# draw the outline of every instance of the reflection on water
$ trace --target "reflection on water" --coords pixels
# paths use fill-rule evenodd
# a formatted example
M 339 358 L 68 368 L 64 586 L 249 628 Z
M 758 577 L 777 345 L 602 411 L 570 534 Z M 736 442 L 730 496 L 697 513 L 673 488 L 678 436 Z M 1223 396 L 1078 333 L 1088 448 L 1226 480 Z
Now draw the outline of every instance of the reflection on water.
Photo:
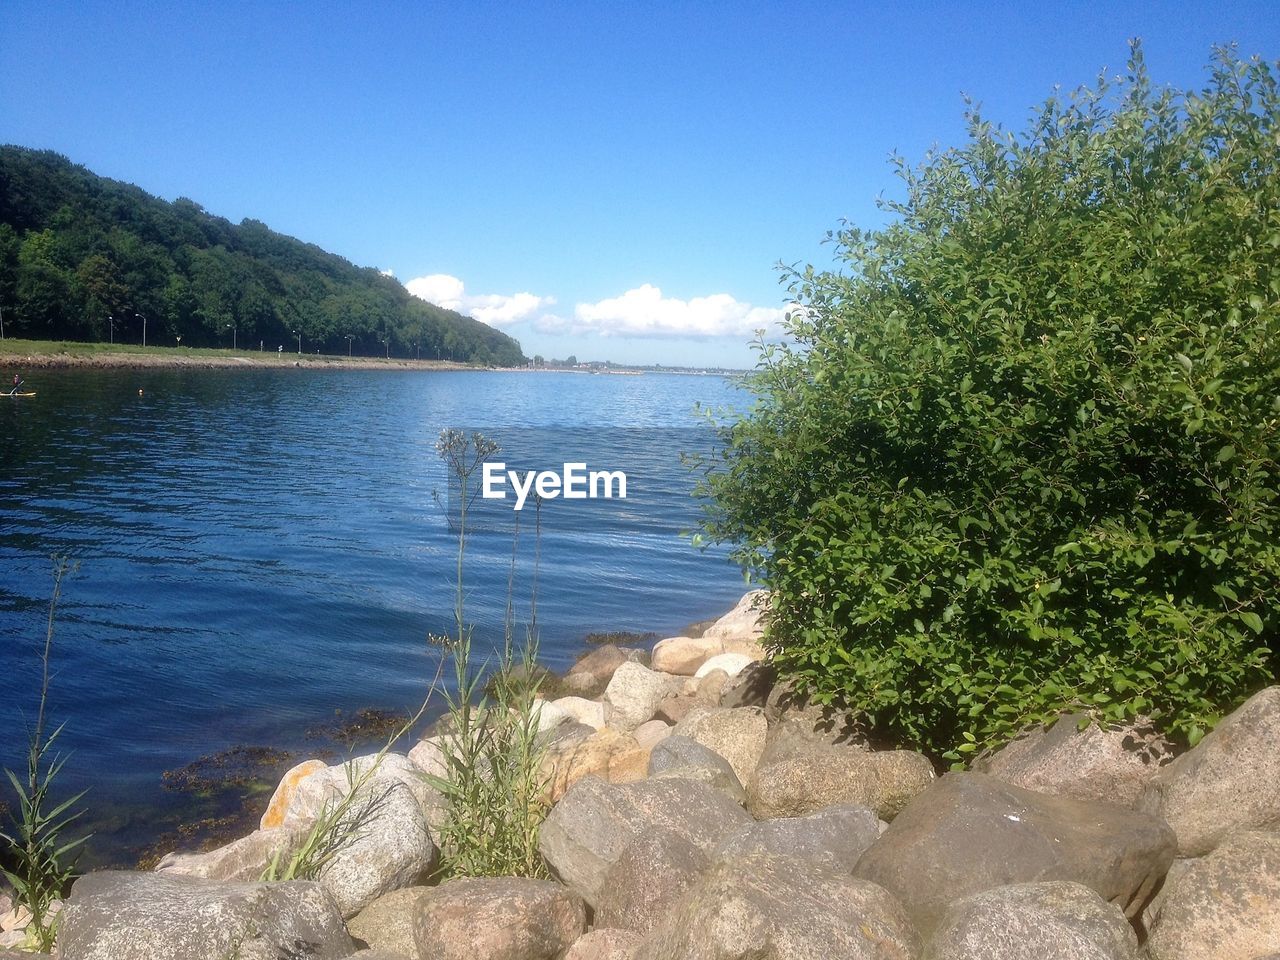
M 71 555 L 81 568 L 65 585 L 55 649 L 54 713 L 67 724 L 68 786 L 90 786 L 93 810 L 111 815 L 96 825 L 95 859 L 119 861 L 176 816 L 162 773 L 238 745 L 267 746 L 301 755 L 321 749 L 306 732 L 363 709 L 406 710 L 417 706 L 437 662 L 426 636 L 450 628 L 456 542 L 447 521 L 449 482 L 434 447 L 442 427 L 477 429 L 497 438 L 511 467 L 557 470 L 569 460 L 628 472 L 628 500 L 552 500 L 541 510 L 536 613 L 545 661 L 555 668 L 570 663 L 588 632 L 613 629 L 669 632 L 727 609 L 743 591 L 741 576 L 719 553 L 698 553 L 679 536 L 698 520 L 678 454 L 711 442 L 690 410 L 742 400 L 730 382 L 717 378 L 335 371 L 56 371 L 30 375 L 39 397 L 0 408 L 0 702 L 9 735 L 0 739 L 0 760 L 11 767 L 21 762 L 21 706 L 32 702 L 52 553 Z M 517 514 L 496 500 L 477 509 L 466 582 L 470 615 L 487 643 L 500 636 Z M 534 516 L 528 508 L 519 515 L 517 606 L 526 620 L 534 584 Z

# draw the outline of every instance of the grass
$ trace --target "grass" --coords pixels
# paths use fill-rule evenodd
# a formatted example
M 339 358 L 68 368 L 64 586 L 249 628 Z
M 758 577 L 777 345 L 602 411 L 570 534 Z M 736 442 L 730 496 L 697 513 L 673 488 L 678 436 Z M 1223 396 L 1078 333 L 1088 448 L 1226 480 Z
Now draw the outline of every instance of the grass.
M 145 347 L 135 343 L 82 342 L 61 340 L 35 340 L 7 337 L 0 341 L 0 356 L 41 357 L 65 356 L 86 358 L 105 357 L 120 358 L 142 356 L 172 361 L 191 359 L 212 361 L 238 359 L 261 363 L 286 363 L 290 365 L 299 361 L 318 363 L 357 362 L 401 366 L 409 362 L 416 366 L 450 368 L 467 367 L 465 363 L 401 357 L 319 354 L 291 350 L 286 342 L 283 353 L 273 349 L 235 349 L 196 347 L 182 347 L 175 345 L 149 345 Z

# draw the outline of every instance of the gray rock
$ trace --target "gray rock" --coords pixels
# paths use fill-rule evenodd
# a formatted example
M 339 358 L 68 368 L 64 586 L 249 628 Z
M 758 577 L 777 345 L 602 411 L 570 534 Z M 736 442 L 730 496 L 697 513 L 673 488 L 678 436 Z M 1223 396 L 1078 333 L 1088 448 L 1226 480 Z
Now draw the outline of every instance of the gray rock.
M 414 918 L 422 899 L 430 894 L 430 887 L 415 886 L 395 890 L 383 895 L 349 920 L 346 925 L 351 936 L 383 954 L 409 960 L 421 960 L 414 934 Z
M 762 710 L 752 707 L 730 709 L 705 707 L 693 710 L 675 725 L 673 734 L 686 737 L 708 748 L 728 760 L 741 784 L 748 782 L 757 767 L 765 746 L 768 729 Z
M 579 938 L 565 955 L 563 960 L 631 960 L 642 941 L 642 937 L 633 931 L 608 928 L 596 928 Z
M 612 644 L 606 644 L 594 648 L 583 655 L 570 669 L 562 681 L 562 686 L 565 692 L 572 695 L 589 699 L 599 697 L 605 690 L 616 669 L 626 662 L 638 662 L 644 665 L 644 656 L 640 651 L 624 649 Z
M 202 853 L 169 853 L 160 860 L 155 869 L 159 872 L 214 880 L 235 881 L 257 881 L 275 858 L 283 865 L 287 863 L 305 840 L 306 829 L 298 827 L 278 827 L 266 830 L 261 829 L 214 850 Z
M 902 906 L 883 888 L 811 863 L 786 857 L 759 855 L 715 864 L 683 897 L 683 902 L 658 926 L 636 953 L 635 960 L 911 960 L 918 954 L 918 939 Z
M 728 683 L 721 692 L 720 705 L 725 708 L 754 707 L 764 708 L 777 681 L 777 668 L 769 661 L 756 661 L 749 665 Z
M 780 681 L 773 686 L 768 695 L 764 708 L 765 716 L 771 728 L 771 735 L 784 734 L 832 746 L 858 746 L 866 748 L 868 744 L 866 726 L 860 715 L 834 706 L 813 703 L 808 696 L 799 692 L 791 681 Z
M 928 936 L 952 901 L 1000 886 L 1046 880 L 1081 882 L 1121 908 L 1127 917 L 1136 918 L 1174 859 L 1175 838 L 1166 823 L 1157 818 L 1118 806 L 1052 797 L 1008 785 L 980 773 L 949 773 L 914 800 L 860 858 L 854 874 L 884 886 L 902 900 L 923 936 Z
M 1137 953 L 1137 936 L 1119 908 L 1103 900 L 1093 890 L 1077 883 L 1059 881 L 1002 886 L 957 900 L 949 906 L 921 960 L 1134 960 Z
M 1146 949 L 1150 960 L 1247 960 L 1280 951 L 1280 832 L 1242 829 L 1229 835 L 1211 854 L 1191 863 L 1169 882 L 1153 924 Z
M 243 960 L 277 960 L 281 957 L 302 955 L 319 960 L 341 960 L 356 950 L 329 893 L 318 883 L 295 881 L 276 883 L 231 883 L 158 873 L 110 871 L 87 874 L 76 881 L 59 922 L 58 947 L 60 960 L 216 960 L 233 957 Z
M 833 805 L 853 804 L 871 807 L 881 819 L 890 820 L 914 797 L 928 788 L 936 777 L 931 762 L 921 754 L 908 751 L 871 751 L 855 745 L 833 745 L 813 739 L 784 726 L 773 731 L 756 769 L 746 785 L 749 811 L 758 819 L 802 816 Z
M 693 779 L 710 785 L 725 792 L 739 804 L 746 804 L 746 794 L 729 761 L 713 750 L 686 737 L 672 734 L 654 746 L 649 759 L 648 774 L 653 777 Z
M 766 616 L 769 610 L 770 598 L 769 590 L 758 589 L 749 592 L 742 597 L 731 611 L 718 619 L 702 633 L 704 638 L 737 639 L 757 641 L 763 636 Z
M 706 853 L 682 835 L 661 827 L 654 827 L 634 835 L 605 874 L 595 911 L 595 922 L 601 926 L 626 929 L 646 934 L 678 903 L 686 890 L 711 863 Z
M 612 707 L 608 720 L 610 726 L 624 732 L 629 732 L 655 716 L 659 705 L 667 695 L 676 693 L 682 688 L 683 679 L 656 672 L 637 663 L 627 662 L 618 667 L 608 684 L 603 700 Z
M 714 854 L 716 860 L 741 858 L 757 854 L 785 855 L 817 863 L 841 873 L 852 873 L 860 856 L 880 836 L 880 822 L 873 811 L 863 806 L 839 805 L 803 817 L 774 819 L 747 825 L 725 839 Z
M 1280 685 L 1265 688 L 1224 719 L 1197 746 L 1161 770 L 1148 787 L 1140 802 L 1139 808 L 1165 817 L 1177 836 L 1180 857 L 1196 857 L 1210 852 L 1229 831 L 1238 828 L 1280 826 L 1280 751 L 1275 748 L 1280 739 Z
M 443 801 L 438 791 L 423 778 L 424 770 L 407 757 L 399 754 L 387 753 L 379 761 L 376 754 L 359 757 L 308 776 L 299 783 L 284 814 L 284 825 L 309 827 L 323 811 L 341 800 L 349 792 L 351 784 L 364 779 L 365 787 L 372 791 L 383 791 L 392 782 L 402 783 L 414 797 L 429 823 L 437 823 L 443 809 Z M 373 772 L 365 776 L 372 766 Z
M 1091 721 L 1081 730 L 1080 723 L 1089 719 L 1076 716 L 1064 716 L 1050 727 L 1037 727 L 973 765 L 974 771 L 988 774 L 1013 785 L 1050 794 L 1084 800 L 1098 800 L 1135 808 L 1145 788 L 1163 765 L 1173 761 L 1173 745 L 1146 724 L 1134 724 L 1104 729 Z
M 606 872 L 622 853 L 632 836 L 655 827 L 666 827 L 709 853 L 730 833 L 751 819 L 729 796 L 714 787 L 688 779 L 650 779 L 632 783 L 611 785 L 591 775 L 575 783 L 549 814 L 540 831 L 540 852 L 557 875 L 592 906 L 597 903 Z
M 344 918 L 351 917 L 387 892 L 420 883 L 435 864 L 437 852 L 420 807 L 409 789 L 401 782 L 375 779 L 365 798 L 356 800 L 344 821 L 353 832 L 319 872 L 318 879 L 330 891 Z
M 586 929 L 585 904 L 558 883 L 522 878 L 468 878 L 449 881 L 432 889 L 419 903 L 414 915 L 415 938 L 422 957 L 438 960 L 554 960 L 567 951 Z

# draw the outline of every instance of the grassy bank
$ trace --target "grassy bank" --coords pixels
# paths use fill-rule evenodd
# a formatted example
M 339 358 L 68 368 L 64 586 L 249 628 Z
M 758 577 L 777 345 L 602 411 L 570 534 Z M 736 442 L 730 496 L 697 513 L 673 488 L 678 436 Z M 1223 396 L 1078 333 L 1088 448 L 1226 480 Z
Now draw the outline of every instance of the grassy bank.
M 7 338 L 0 342 L 0 367 L 29 369 L 67 367 L 198 367 L 221 368 L 264 367 L 299 367 L 333 369 L 374 369 L 441 370 L 476 369 L 469 365 L 445 361 L 376 357 L 353 357 L 307 353 L 166 346 L 31 340 Z

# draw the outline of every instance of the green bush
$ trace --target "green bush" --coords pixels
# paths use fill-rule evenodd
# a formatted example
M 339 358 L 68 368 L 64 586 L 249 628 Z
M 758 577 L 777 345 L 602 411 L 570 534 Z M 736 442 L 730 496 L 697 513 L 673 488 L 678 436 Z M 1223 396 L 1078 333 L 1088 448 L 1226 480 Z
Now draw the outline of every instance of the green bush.
M 884 204 L 896 216 L 883 230 L 834 233 L 839 271 L 789 271 L 796 307 L 786 324 L 795 343 L 761 344 L 753 411 L 722 427 L 725 460 L 706 476 L 709 536 L 736 544 L 737 558 L 776 590 L 769 640 L 780 667 L 818 697 L 863 709 L 882 733 L 955 761 L 1067 709 L 1082 708 L 1107 721 L 1148 714 L 1170 733 L 1191 742 L 1276 670 L 1280 544 L 1277 517 L 1280 392 L 1280 133 L 1276 76 L 1271 65 L 1218 51 L 1206 89 L 1196 94 L 1153 89 L 1135 45 L 1127 76 L 1045 102 L 1022 135 L 1010 135 L 970 110 L 968 142 L 910 167 L 897 161 L 906 199 Z

